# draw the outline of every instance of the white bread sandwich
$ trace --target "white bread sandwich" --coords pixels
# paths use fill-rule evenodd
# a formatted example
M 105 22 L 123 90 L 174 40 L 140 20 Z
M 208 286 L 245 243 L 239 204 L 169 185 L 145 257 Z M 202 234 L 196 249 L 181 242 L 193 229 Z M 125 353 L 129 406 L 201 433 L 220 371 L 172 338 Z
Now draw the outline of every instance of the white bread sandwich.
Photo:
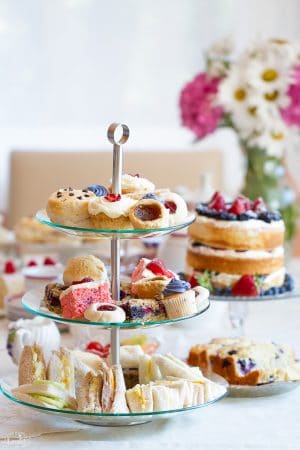
M 46 380 L 46 366 L 42 348 L 35 344 L 31 346 L 28 345 L 24 346 L 23 350 L 20 357 L 19 366 L 19 385 L 30 384 L 38 380 Z

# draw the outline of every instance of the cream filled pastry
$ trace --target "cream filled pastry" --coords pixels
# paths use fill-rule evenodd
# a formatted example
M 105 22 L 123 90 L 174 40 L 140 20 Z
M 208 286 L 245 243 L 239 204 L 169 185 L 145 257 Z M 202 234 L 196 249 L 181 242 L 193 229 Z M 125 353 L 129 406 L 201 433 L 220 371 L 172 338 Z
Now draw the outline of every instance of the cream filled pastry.
M 123 194 L 127 194 L 139 192 L 153 192 L 155 189 L 155 185 L 147 179 L 142 177 L 141 178 L 139 174 L 132 175 L 128 174 L 123 174 L 121 184 L 122 182 L 122 192 Z
M 159 196 L 164 202 L 164 206 L 169 210 L 169 223 L 171 226 L 183 223 L 186 218 L 188 214 L 187 206 L 183 198 L 177 194 L 172 192 L 161 192 Z
M 126 318 L 125 313 L 123 309 L 114 304 L 108 303 L 94 303 L 87 308 L 83 316 L 90 321 L 95 322 L 106 322 L 110 323 L 119 322 L 124 322 Z
M 133 228 L 128 217 L 130 208 L 137 202 L 132 198 L 118 194 L 109 194 L 102 197 L 98 197 L 89 203 L 89 212 L 93 224 L 96 228 L 103 229 L 128 229 Z

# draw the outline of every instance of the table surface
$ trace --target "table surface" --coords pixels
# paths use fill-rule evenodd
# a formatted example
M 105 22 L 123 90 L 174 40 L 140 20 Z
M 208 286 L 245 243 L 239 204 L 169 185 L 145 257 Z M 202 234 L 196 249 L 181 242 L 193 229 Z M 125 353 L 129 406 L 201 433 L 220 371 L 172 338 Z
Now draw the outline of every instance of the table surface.
M 13 447 L 51 449 L 94 449 L 105 448 L 105 450 L 120 448 L 125 449 L 141 448 L 145 449 L 156 448 L 163 445 L 166 449 L 193 448 L 240 450 L 247 449 L 298 450 L 300 446 L 300 387 L 290 393 L 278 396 L 261 398 L 228 398 L 214 405 L 169 419 L 131 427 L 105 428 L 79 425 L 80 429 L 76 431 L 53 432 L 50 428 L 46 434 L 29 439 L 0 439 L 0 449 Z M 246 335 L 255 338 L 291 344 L 300 356 L 300 333 L 299 329 L 300 307 L 300 299 L 249 304 L 246 331 Z M 183 324 L 156 328 L 151 331 L 162 342 L 161 351 L 171 351 L 181 357 L 186 356 L 190 346 L 198 342 L 202 342 L 214 336 L 224 336 L 232 334 L 228 318 L 228 304 L 214 302 L 207 314 Z M 0 322 L 0 347 L 1 351 L 0 376 L 7 376 L 16 372 L 16 368 L 12 363 L 4 350 L 6 336 L 7 322 L 3 318 Z M 0 395 L 0 418 L 12 409 L 12 404 Z M 41 413 L 33 418 L 39 424 L 40 419 L 46 427 L 49 420 L 53 425 L 53 419 Z M 28 415 L 27 408 L 17 406 L 17 415 L 24 416 Z M 293 261 L 293 273 L 298 272 L 299 261 Z M 64 343 L 69 344 L 72 337 L 68 334 L 63 337 Z M 59 424 L 68 428 L 70 422 L 59 419 Z M 5 434 L 5 426 L 0 420 L 0 435 Z

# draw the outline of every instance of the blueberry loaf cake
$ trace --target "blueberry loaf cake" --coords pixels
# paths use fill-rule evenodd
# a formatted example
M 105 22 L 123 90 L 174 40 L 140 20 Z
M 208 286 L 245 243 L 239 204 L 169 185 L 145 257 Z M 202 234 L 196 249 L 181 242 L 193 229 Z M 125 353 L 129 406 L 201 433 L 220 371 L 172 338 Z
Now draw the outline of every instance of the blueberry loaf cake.
M 295 360 L 295 356 L 293 351 L 290 347 L 273 343 L 262 343 L 244 338 L 216 338 L 207 344 L 201 344 L 191 347 L 187 361 L 189 365 L 199 367 L 206 373 L 215 373 L 225 378 L 230 384 L 237 385 L 256 385 L 276 381 L 284 381 L 300 379 L 300 364 Z

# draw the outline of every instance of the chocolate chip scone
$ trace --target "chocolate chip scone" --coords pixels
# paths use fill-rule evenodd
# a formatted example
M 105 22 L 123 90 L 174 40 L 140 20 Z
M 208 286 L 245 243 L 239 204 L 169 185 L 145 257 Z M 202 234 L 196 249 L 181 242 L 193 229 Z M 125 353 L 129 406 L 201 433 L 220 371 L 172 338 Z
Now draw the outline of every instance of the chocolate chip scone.
M 55 192 L 49 197 L 46 209 L 49 217 L 53 223 L 70 226 L 75 226 L 87 228 L 91 228 L 90 216 L 88 211 L 88 207 L 90 200 L 96 197 L 95 193 L 86 189 L 74 189 L 70 187 L 61 189 Z

